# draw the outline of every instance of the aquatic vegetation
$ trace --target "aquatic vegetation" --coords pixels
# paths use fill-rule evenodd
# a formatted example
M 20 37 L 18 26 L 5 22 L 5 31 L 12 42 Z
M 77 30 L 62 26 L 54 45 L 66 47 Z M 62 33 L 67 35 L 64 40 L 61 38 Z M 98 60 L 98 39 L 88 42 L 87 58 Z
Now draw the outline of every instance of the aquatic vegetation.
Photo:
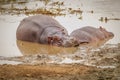
M 27 15 L 32 14 L 42 14 L 46 15 L 57 16 L 63 15 L 65 14 L 53 12 L 49 10 L 41 8 L 34 10 L 29 10 L 25 11 L 26 16 Z
M 59 8 L 62 6 L 64 6 L 64 2 L 62 2 L 56 1 L 58 2 L 54 2 L 49 5 L 53 6 L 57 6 Z
M 78 19 L 82 20 L 83 18 L 82 13 L 85 11 L 81 10 L 80 6 L 79 8 L 75 8 L 66 6 L 64 1 L 59 1 L 43 0 L 34 0 L 36 1 L 30 0 L 32 1 L 24 0 L 20 1 L 16 0 L 2 0 L 3 2 L 1 3 L 0 10 L 0 14 L 4 14 L 5 16 L 5 14 L 14 15 L 22 15 L 20 14 L 31 15 L 40 14 L 54 16 L 65 16 L 71 14 L 69 15 L 74 15 L 78 16 Z M 88 13 L 93 13 L 93 10 L 89 11 L 86 12 Z M 34 2 L 37 1 L 37 3 L 33 4 L 33 2 Z M 29 7 L 29 5 L 27 4 L 31 4 L 31 7 Z M 40 6 L 40 4 L 42 4 L 45 6 Z M 34 6 L 34 8 L 30 8 L 33 7 Z M 5 4 L 2 4 L 3 3 Z
M 76 10 L 72 10 L 71 8 L 70 13 L 71 14 L 77 14 L 75 15 L 80 14 L 82 14 L 83 11 L 79 10 L 81 9 Z
M 0 3 L 1 5 L 6 4 L 16 3 L 19 4 L 24 4 L 28 2 L 28 0 L 21 0 L 23 1 L 17 0 L 0 0 Z
M 111 18 L 105 17 L 101 17 L 99 20 L 99 21 L 107 23 L 108 21 L 113 20 L 120 20 L 120 18 Z
M 28 15 L 33 14 L 31 15 L 40 14 L 55 16 L 62 16 L 62 15 L 64 16 L 70 14 L 74 15 L 73 14 L 79 15 L 83 14 L 81 13 L 84 11 L 80 10 L 80 8 L 76 9 L 70 8 L 66 8 L 66 5 L 65 7 L 64 2 L 58 1 L 44 0 L 36 0 L 39 4 L 38 4 L 35 4 L 36 7 L 38 7 L 38 8 L 31 9 L 31 8 L 24 4 L 29 4 L 29 3 L 28 1 L 24 1 L 24 0 L 23 1 L 11 0 L 1 0 L 4 2 L 1 2 L 6 4 L 4 5 L 3 3 L 0 7 L 0 13 L 3 14 L 19 15 L 22 14 Z M 39 7 L 39 6 L 40 3 L 41 4 L 43 3 L 45 6 Z M 8 5 L 8 7 L 5 7 L 5 5 Z M 79 19 L 82 19 L 81 15 L 80 17 Z M 18 7 L 18 6 L 22 6 L 23 7 Z M 34 4 L 32 5 L 33 6 L 34 6 Z
M 66 6 L 66 5 L 64 1 L 44 0 L 30 0 L 32 1 L 26 0 L 21 0 L 23 1 L 19 0 L 0 0 L 0 14 L 5 14 L 18 15 L 23 14 L 28 15 L 33 14 L 31 15 L 40 14 L 55 16 L 63 16 L 67 15 L 71 14 L 69 15 L 74 15 L 74 13 L 77 17 L 78 15 L 78 19 L 82 20 L 83 18 L 82 14 L 85 13 L 91 13 L 91 14 L 95 13 L 94 10 L 91 10 L 85 11 L 80 8 L 84 5 L 82 3 L 81 7 L 77 8 L 75 8 L 68 6 L 70 7 Z M 112 18 L 104 17 L 100 17 L 100 19 L 98 19 L 99 21 L 107 23 L 108 21 L 113 20 L 120 20 L 120 18 Z M 37 1 L 37 3 L 36 4 L 32 4 L 31 6 L 30 8 L 29 5 L 28 7 L 29 2 L 30 4 L 34 2 Z M 44 4 L 44 6 L 40 6 L 39 4 Z M 33 8 L 31 8 L 33 6 L 36 6 Z M 7 6 L 7 7 L 4 6 L 8 5 Z

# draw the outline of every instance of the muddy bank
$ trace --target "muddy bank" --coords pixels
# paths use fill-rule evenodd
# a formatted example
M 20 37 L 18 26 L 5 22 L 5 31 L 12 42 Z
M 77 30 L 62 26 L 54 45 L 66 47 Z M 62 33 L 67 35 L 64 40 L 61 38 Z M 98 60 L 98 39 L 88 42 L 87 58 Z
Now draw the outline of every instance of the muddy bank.
M 40 56 L 34 57 L 36 56 L 30 56 L 29 54 L 29 58 L 31 58 L 29 62 L 25 62 L 26 58 L 28 59 L 28 56 L 21 57 L 17 58 L 18 57 L 12 58 L 5 58 L 1 57 L 0 59 L 2 60 L 17 61 L 22 61 L 22 63 L 17 65 L 6 64 L 0 65 L 0 80 L 120 80 L 120 44 L 115 45 L 109 44 L 107 44 L 103 47 L 98 48 L 101 50 L 95 50 L 90 53 L 87 54 L 90 54 L 85 57 L 87 58 L 86 61 L 83 63 L 63 63 L 59 64 L 59 62 L 57 63 L 46 63 L 48 62 L 41 63 L 41 60 L 46 60 L 48 61 L 45 56 L 43 57 L 39 55 Z M 83 59 L 75 53 L 76 55 L 74 56 L 72 55 L 71 59 L 77 59 L 75 60 Z M 37 62 L 35 61 L 36 59 L 37 61 Z M 39 59 L 40 58 L 42 59 Z
M 106 69 L 102 69 L 94 67 L 90 67 L 78 64 L 73 64 L 71 65 L 4 65 L 0 66 L 0 79 L 3 80 L 119 80 L 120 78 L 120 66 L 116 67 L 118 68 L 112 69 L 108 68 Z
M 72 75 L 78 74 L 82 75 L 86 73 L 88 71 L 89 71 L 90 68 L 88 67 L 77 65 L 13 65 L 15 66 L 11 65 L 2 65 L 4 66 L 0 66 L 0 70 L 1 68 L 0 72 L 2 72 L 0 76 L 1 78 L 6 79 L 17 79 L 15 80 L 22 79 L 29 79 L 27 80 L 31 79 L 35 80 L 38 79 L 36 80 L 42 79 L 40 80 L 44 79 L 42 80 L 47 80 L 56 79 L 54 80 L 58 79 L 57 80 L 61 78 L 61 80 L 63 80 L 65 77 L 66 79 L 69 78 L 70 80 L 70 75 L 72 79 Z M 11 73 L 12 71 L 12 75 Z

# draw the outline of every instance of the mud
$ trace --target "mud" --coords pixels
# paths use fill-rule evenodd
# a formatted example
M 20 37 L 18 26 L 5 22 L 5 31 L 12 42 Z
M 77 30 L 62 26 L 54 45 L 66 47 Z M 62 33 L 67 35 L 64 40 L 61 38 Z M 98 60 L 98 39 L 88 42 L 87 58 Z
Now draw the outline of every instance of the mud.
M 105 44 L 105 45 L 100 47 L 96 49 L 89 49 L 84 57 L 82 53 L 81 52 L 81 56 L 79 52 L 79 56 L 78 53 L 79 51 L 73 54 L 68 54 L 63 56 L 57 55 L 54 54 L 54 59 L 49 55 L 41 54 L 27 55 L 19 57 L 0 57 L 1 60 L 6 60 L 11 61 L 22 62 L 18 64 L 5 64 L 0 65 L 0 80 L 120 80 L 120 44 Z M 66 61 L 65 63 L 65 59 L 68 59 L 68 62 Z M 79 60 L 78 62 L 74 62 L 75 60 Z M 74 61 L 70 63 L 68 63 L 70 61 Z M 83 62 L 79 61 L 82 60 L 83 60 Z M 69 60 L 70 59 L 72 60 Z
M 90 67 L 78 64 L 73 64 L 71 65 L 1 65 L 0 68 L 0 79 L 3 80 L 119 80 L 120 78 L 120 66 L 119 66 L 116 68 L 107 68 L 103 69 L 94 67 Z

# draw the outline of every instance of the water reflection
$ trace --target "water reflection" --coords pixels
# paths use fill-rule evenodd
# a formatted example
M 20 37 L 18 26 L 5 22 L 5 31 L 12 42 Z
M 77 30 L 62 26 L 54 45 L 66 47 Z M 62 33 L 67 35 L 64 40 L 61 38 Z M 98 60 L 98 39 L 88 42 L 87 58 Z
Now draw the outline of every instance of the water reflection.
M 67 53 L 71 54 L 74 53 L 77 49 L 77 47 L 71 47 L 67 48 L 63 47 L 59 47 L 50 45 L 40 44 L 36 43 L 28 42 L 17 40 L 17 45 L 23 55 L 39 54 L 50 54 L 48 55 L 55 54 L 69 54 Z
M 99 21 L 107 23 L 108 21 L 113 20 L 118 20 L 119 22 L 120 18 L 113 18 L 101 17 L 99 20 Z

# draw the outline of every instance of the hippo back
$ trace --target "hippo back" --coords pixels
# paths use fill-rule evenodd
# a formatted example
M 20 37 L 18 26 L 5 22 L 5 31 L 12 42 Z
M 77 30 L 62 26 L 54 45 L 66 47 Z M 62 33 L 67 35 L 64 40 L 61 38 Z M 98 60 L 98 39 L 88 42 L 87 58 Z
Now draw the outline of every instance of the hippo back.
M 49 16 L 43 15 L 34 15 L 36 16 L 31 16 L 24 19 L 23 20 L 20 25 L 21 27 L 21 24 L 30 24 L 29 23 L 30 22 L 34 23 L 34 25 L 38 25 L 39 27 L 45 29 L 43 28 L 50 27 L 57 27 L 65 30 L 66 33 L 67 31 L 63 26 L 59 24 L 60 23 L 56 21 L 56 20 Z M 27 22 L 28 22 L 28 23 L 27 23 Z
M 75 38 L 76 38 L 79 43 L 79 44 L 84 43 L 96 43 L 102 41 L 104 41 L 105 39 L 105 41 L 109 39 L 109 38 L 114 36 L 115 35 L 111 32 L 108 32 L 108 31 L 101 27 L 99 28 L 95 28 L 90 26 L 87 26 L 80 28 L 73 31 L 70 35 L 71 36 Z
M 67 36 L 68 33 L 66 29 L 55 20 L 51 17 L 43 15 L 37 15 L 35 16 L 31 16 L 23 19 L 18 27 L 16 34 L 17 35 L 17 39 L 21 40 L 32 41 L 36 41 L 34 42 L 38 41 L 38 39 L 34 39 L 34 38 L 38 38 L 37 34 L 38 35 L 41 36 L 41 34 L 45 31 L 43 30 L 49 27 L 54 27 L 52 28 L 56 27 L 60 30 L 62 30 Z
M 87 32 L 80 29 L 77 29 L 75 30 L 69 35 L 76 38 L 79 44 L 85 43 L 89 43 L 94 42 L 98 39 L 96 38 L 94 38 L 94 36 L 88 33 Z
M 84 31 L 97 38 L 98 39 L 102 40 L 105 39 L 105 34 L 98 28 L 93 27 L 89 26 L 86 26 L 80 29 L 80 30 Z

